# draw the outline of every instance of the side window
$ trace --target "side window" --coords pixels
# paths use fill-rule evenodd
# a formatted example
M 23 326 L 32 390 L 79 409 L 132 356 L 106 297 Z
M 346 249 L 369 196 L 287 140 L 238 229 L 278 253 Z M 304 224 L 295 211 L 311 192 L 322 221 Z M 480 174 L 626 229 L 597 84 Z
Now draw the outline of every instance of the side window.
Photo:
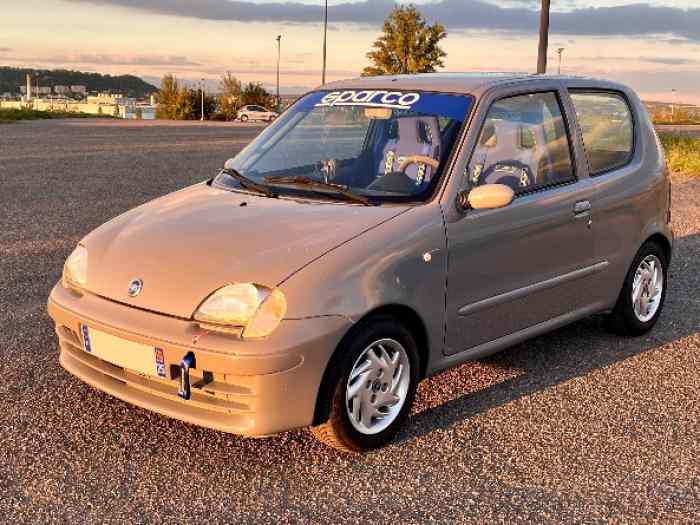
M 582 131 L 584 144 L 593 176 L 622 167 L 632 159 L 634 142 L 633 131 L 633 118 L 628 104 L 621 95 L 613 93 L 606 93 L 582 92 L 576 91 L 571 94 L 577 115 L 578 121 Z
M 521 193 L 556 184 L 568 182 L 575 179 L 567 130 L 556 93 L 538 93 L 513 97 L 497 101 L 490 108 L 476 147 L 468 166 L 468 179 L 471 186 L 492 183 L 504 184 Z

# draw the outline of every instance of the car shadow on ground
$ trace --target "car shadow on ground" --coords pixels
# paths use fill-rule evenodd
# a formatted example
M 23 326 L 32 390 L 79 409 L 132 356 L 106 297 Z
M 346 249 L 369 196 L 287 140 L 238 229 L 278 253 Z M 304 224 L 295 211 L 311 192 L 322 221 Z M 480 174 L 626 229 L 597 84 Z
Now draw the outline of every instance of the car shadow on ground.
M 700 301 L 685 295 L 700 288 L 700 281 L 691 263 L 700 257 L 700 234 L 676 238 L 669 278 L 669 287 L 663 313 L 654 329 L 644 336 L 633 338 L 616 336 L 608 331 L 604 316 L 597 315 L 519 344 L 493 356 L 443 372 L 426 380 L 420 385 L 413 414 L 406 428 L 396 440 L 400 442 L 414 439 L 440 429 L 446 429 L 465 419 L 601 369 L 643 353 L 656 350 L 667 344 L 700 332 Z

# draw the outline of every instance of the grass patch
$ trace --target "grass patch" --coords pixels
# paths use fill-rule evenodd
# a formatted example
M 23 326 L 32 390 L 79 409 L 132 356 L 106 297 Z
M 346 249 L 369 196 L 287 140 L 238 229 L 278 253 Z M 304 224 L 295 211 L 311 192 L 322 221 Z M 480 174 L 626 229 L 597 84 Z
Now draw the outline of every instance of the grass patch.
M 668 133 L 661 133 L 660 138 L 665 150 L 667 159 L 670 169 L 677 172 L 690 173 L 700 175 L 700 138 Z
M 22 109 L 0 108 L 0 124 L 5 124 L 23 120 L 54 119 L 77 118 L 112 118 L 114 117 L 103 115 L 96 115 L 84 113 L 53 111 L 44 111 L 29 109 Z

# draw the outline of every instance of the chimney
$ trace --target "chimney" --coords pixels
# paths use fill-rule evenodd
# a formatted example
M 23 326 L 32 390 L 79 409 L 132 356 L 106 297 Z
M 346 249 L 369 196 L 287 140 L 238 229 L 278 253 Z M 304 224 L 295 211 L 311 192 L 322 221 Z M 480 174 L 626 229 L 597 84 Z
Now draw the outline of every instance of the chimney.
M 31 82 L 31 74 L 27 72 L 26 79 L 26 97 L 27 101 L 31 100 L 32 96 L 31 91 L 32 87 Z

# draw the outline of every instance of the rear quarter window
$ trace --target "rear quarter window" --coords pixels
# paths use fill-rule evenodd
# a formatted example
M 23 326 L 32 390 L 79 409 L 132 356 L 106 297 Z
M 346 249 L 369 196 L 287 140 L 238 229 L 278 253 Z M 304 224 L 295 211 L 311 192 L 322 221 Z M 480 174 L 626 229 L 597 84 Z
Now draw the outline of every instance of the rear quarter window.
M 634 120 L 629 106 L 625 98 L 621 94 L 609 92 L 593 92 L 573 91 L 571 95 L 577 115 L 578 121 L 582 131 L 584 144 L 592 175 L 599 175 L 623 167 L 631 161 L 634 148 Z

